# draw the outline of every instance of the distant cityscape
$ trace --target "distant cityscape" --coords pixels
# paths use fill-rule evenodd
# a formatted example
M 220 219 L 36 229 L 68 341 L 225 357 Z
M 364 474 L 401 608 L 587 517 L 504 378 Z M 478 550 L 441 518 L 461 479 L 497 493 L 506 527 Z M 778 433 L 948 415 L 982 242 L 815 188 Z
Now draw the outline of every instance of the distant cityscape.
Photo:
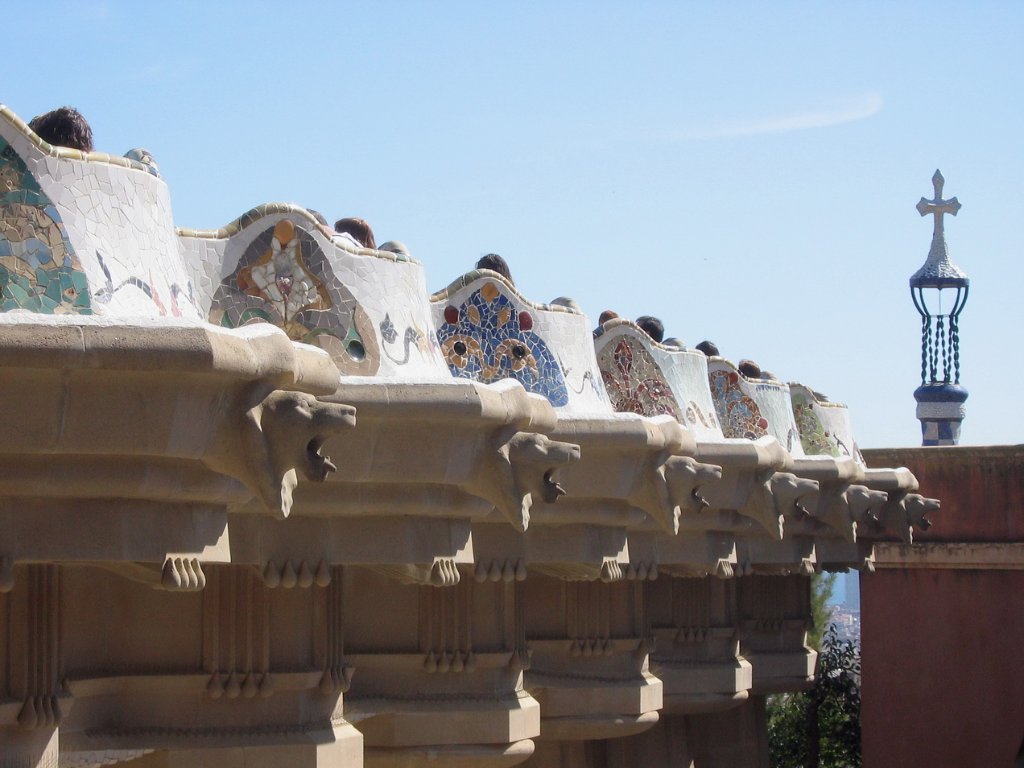
M 841 640 L 849 640 L 859 646 L 861 635 L 859 572 L 853 571 L 847 573 L 839 573 L 833 585 L 833 592 L 828 604 L 831 609 L 831 622 L 836 626 L 838 635 Z

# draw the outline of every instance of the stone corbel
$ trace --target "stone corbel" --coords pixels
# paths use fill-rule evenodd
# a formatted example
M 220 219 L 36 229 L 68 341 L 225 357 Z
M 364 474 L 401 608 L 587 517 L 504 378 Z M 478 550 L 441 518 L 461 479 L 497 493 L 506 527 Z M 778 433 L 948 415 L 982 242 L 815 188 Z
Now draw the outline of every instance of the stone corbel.
M 776 509 L 780 515 L 800 518 L 810 515 L 812 510 L 816 508 L 820 497 L 820 490 L 819 482 L 810 478 L 800 477 L 791 473 L 784 472 L 774 474 L 771 480 L 771 490 Z
M 677 507 L 682 515 L 691 515 L 708 508 L 710 504 L 705 498 L 705 493 L 709 487 L 721 481 L 722 475 L 722 467 L 712 464 L 702 463 L 688 456 L 672 456 L 665 463 L 664 469 L 669 495 L 673 504 Z
M 18 713 L 17 722 L 23 729 L 52 728 L 60 725 L 72 701 L 71 697 L 65 689 L 56 694 L 31 695 L 25 699 Z
M 672 493 L 670 478 L 676 481 L 677 486 L 682 485 L 690 468 L 687 462 L 688 457 L 673 456 L 665 449 L 650 456 L 644 464 L 643 470 L 637 473 L 637 484 L 628 500 L 638 508 L 643 510 L 664 532 L 674 535 L 678 533 L 681 510 L 679 500 L 686 497 L 685 493 Z
M 99 568 L 114 573 L 123 578 L 160 590 L 179 592 L 198 592 L 205 588 L 207 581 L 200 559 L 195 557 L 176 555 L 168 555 L 162 565 L 131 562 L 97 562 L 92 564 Z
M 449 557 L 435 557 L 431 564 L 392 564 L 368 566 L 369 569 L 406 584 L 440 587 L 449 587 L 457 585 L 461 580 L 461 576 L 456 559 Z
M 553 440 L 542 434 L 518 431 L 514 426 L 501 431 L 496 442 L 498 446 L 493 455 L 494 471 L 491 476 L 496 482 L 478 490 L 480 495 L 492 502 L 517 531 L 523 532 L 529 527 L 530 511 L 535 500 L 552 503 L 566 493 L 558 483 L 557 472 L 560 467 L 580 459 L 580 449 L 578 445 Z
M 940 508 L 940 500 L 928 498 L 916 493 L 903 494 L 890 492 L 888 501 L 882 508 L 879 518 L 880 528 L 887 533 L 896 533 L 905 544 L 913 544 L 913 529 L 927 530 L 932 523 L 924 516 Z
M 263 397 L 265 385 L 257 385 L 249 394 L 255 404 L 243 410 L 222 427 L 220 439 L 204 460 L 210 467 L 242 481 L 253 491 L 265 509 L 277 517 L 284 518 L 289 515 L 300 471 L 307 480 L 320 483 L 337 467 L 319 451 L 328 437 L 355 425 L 355 408 L 347 405 L 320 401 L 306 393 L 287 391 L 273 391 Z
M 809 514 L 808 505 L 813 507 L 816 503 L 819 490 L 818 482 L 786 472 L 777 472 L 771 469 L 759 471 L 755 485 L 747 501 L 738 511 L 742 514 L 760 523 L 773 539 L 780 541 L 783 537 L 783 521 L 785 516 L 803 517 Z
M 843 522 L 850 527 L 841 529 L 835 526 L 835 530 L 841 530 L 848 541 L 856 541 L 858 528 L 870 521 L 877 521 L 880 513 L 888 499 L 888 494 L 882 491 L 874 490 L 862 485 L 852 485 L 847 490 L 844 496 L 849 521 Z M 846 535 L 848 529 L 850 536 Z

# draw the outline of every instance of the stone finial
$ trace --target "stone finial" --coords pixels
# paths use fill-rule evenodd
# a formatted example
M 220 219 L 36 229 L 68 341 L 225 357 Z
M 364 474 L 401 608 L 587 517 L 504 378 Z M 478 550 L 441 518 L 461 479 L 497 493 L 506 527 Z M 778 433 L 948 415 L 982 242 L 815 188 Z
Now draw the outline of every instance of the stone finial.
M 942 195 L 945 180 L 938 168 L 932 178 L 934 198 L 930 200 L 924 197 L 919 200 L 916 207 L 921 216 L 933 215 L 934 219 L 933 235 L 930 249 L 925 263 L 910 279 L 911 287 L 940 288 L 969 284 L 968 276 L 950 258 L 944 234 L 944 214 L 956 216 L 962 205 L 955 196 L 945 201 Z

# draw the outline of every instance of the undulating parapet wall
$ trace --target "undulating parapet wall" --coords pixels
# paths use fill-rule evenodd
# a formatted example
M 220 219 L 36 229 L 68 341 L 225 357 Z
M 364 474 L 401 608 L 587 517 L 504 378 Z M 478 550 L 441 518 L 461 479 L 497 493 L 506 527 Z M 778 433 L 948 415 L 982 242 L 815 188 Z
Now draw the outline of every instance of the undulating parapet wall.
M 359 248 L 292 204 L 262 204 L 217 231 L 174 228 L 167 187 L 151 164 L 46 146 L 12 112 L 0 107 L 0 379 L 12 404 L 0 441 L 0 637 L 0 766 L 221 766 L 225 761 L 294 766 L 584 766 L 615 756 L 668 767 L 697 754 L 706 764 L 764 765 L 764 694 L 807 687 L 813 680 L 815 653 L 806 647 L 811 573 L 871 564 L 871 533 L 908 536 L 931 506 L 908 471 L 864 468 L 843 410 L 798 387 L 737 388 L 724 412 L 715 398 L 715 364 L 696 352 L 655 343 L 628 321 L 606 324 L 597 336 L 581 311 L 531 302 L 498 274 L 473 270 L 430 297 L 422 265 L 406 255 Z
M 804 452 L 809 455 L 824 455 L 836 457 L 849 456 L 864 465 L 864 461 L 854 438 L 847 405 L 832 402 L 824 395 L 799 383 L 790 383 L 790 392 L 794 417 Z
M 518 380 L 528 391 L 543 396 L 564 414 L 609 413 L 611 409 L 591 351 L 579 342 L 590 334 L 589 323 L 585 315 L 568 307 L 535 303 L 523 298 L 510 283 L 497 273 L 480 270 L 468 273 L 431 297 L 433 317 L 442 352 L 453 376 L 488 383 L 504 379 Z
M 233 327 L 266 322 L 285 329 L 291 339 L 326 349 L 344 375 L 394 377 L 419 380 L 447 379 L 427 309 L 425 281 L 421 265 L 403 254 L 360 248 L 320 225 L 307 210 L 287 204 L 268 204 L 251 210 L 222 229 L 206 231 L 179 229 L 180 251 L 197 287 L 198 305 L 212 324 Z
M 174 227 L 167 184 L 142 163 L 126 158 L 50 146 L 33 133 L 14 113 L 0 104 L 0 203 L 3 207 L 3 238 L 0 242 L 0 309 L 5 312 L 20 311 L 43 314 L 70 314 L 133 318 L 177 317 L 199 319 L 193 285 L 176 253 Z
M 668 414 L 685 425 L 701 440 L 720 440 L 724 437 L 707 384 L 708 370 L 707 357 L 698 351 L 668 347 L 653 341 L 630 321 L 622 319 L 608 322 L 601 328 L 595 343 L 600 371 L 615 410 L 650 415 L 654 413 Z

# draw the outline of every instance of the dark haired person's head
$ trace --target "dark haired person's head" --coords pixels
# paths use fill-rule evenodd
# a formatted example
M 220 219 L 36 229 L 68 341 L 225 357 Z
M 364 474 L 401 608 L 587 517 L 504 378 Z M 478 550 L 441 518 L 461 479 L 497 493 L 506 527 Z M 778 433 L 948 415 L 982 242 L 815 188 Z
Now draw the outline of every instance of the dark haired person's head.
M 325 227 L 330 227 L 326 219 L 323 214 L 316 210 L 311 208 L 307 208 L 308 213 L 316 219 L 319 224 Z
M 65 106 L 58 108 L 32 119 L 28 126 L 42 139 L 53 146 L 65 147 L 86 152 L 93 152 L 93 137 L 92 130 L 85 118 L 74 108 Z
M 354 217 L 350 217 L 339 219 L 335 224 L 335 232 L 348 234 L 364 247 L 374 249 L 376 249 L 376 245 L 373 232 L 368 222 L 363 219 Z
M 510 283 L 515 284 L 511 276 L 509 267 L 504 258 L 497 254 L 491 253 L 480 258 L 476 264 L 476 269 L 485 269 L 493 271 L 503 276 Z
M 660 343 L 664 337 L 664 325 L 658 318 L 651 316 L 642 316 L 636 319 L 636 325 L 642 329 L 646 333 L 655 341 Z
M 705 355 L 709 357 L 714 356 L 719 356 L 720 354 L 718 347 L 712 342 L 708 340 L 706 340 L 696 345 L 696 349 L 700 351 Z
M 737 367 L 740 373 L 749 378 L 763 378 L 762 370 L 758 364 L 751 360 L 744 359 L 740 361 Z
M 602 325 L 607 322 L 613 319 L 617 319 L 619 316 L 617 313 L 611 310 L 604 310 L 599 317 L 599 325 Z

